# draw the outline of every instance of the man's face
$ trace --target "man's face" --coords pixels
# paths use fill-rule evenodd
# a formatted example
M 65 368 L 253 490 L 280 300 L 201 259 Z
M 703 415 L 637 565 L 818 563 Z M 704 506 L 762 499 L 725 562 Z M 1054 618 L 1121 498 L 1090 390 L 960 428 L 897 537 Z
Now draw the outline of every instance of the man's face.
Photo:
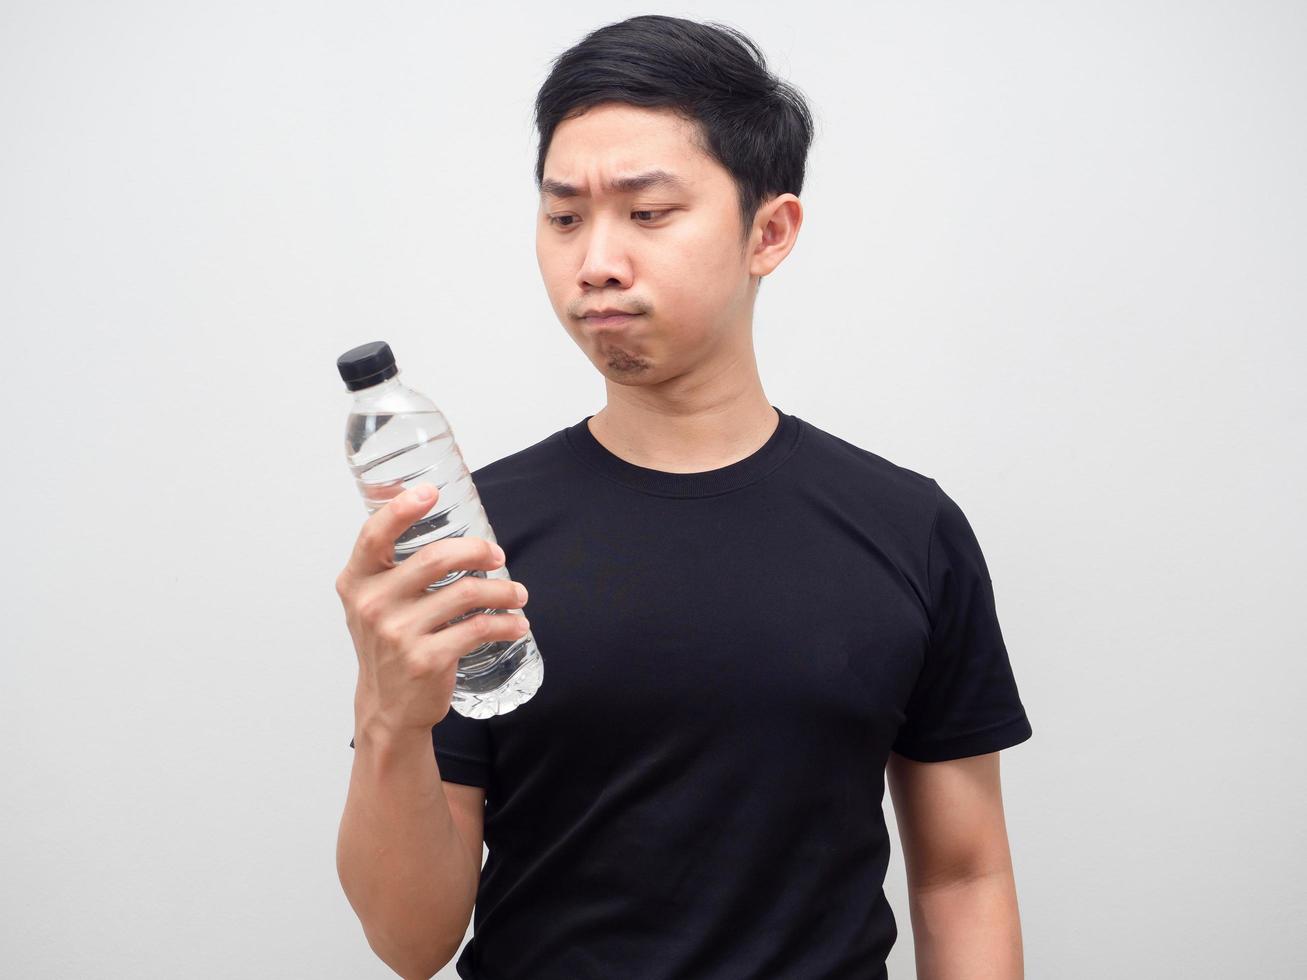
M 737 189 L 727 170 L 692 143 L 692 125 L 669 111 L 606 102 L 560 124 L 554 132 L 543 167 L 544 182 L 537 222 L 536 255 L 552 307 L 572 338 L 607 379 L 623 385 L 650 385 L 733 359 L 735 352 L 751 344 L 752 287 L 748 259 L 758 235 L 742 243 Z M 613 187 L 614 181 L 660 170 L 675 179 L 636 188 Z M 610 322 L 584 317 L 589 311 L 610 308 L 637 314 Z

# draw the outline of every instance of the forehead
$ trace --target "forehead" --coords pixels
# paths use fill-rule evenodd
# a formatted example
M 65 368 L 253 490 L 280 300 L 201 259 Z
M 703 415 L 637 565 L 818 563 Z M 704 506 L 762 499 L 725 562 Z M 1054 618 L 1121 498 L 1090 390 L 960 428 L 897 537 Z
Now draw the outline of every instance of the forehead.
M 632 192 L 652 188 L 673 191 L 689 191 L 711 179 L 710 169 L 714 163 L 694 144 L 695 125 L 667 109 L 651 109 L 620 104 L 602 104 L 561 122 L 553 133 L 544 163 L 541 193 L 544 198 Z

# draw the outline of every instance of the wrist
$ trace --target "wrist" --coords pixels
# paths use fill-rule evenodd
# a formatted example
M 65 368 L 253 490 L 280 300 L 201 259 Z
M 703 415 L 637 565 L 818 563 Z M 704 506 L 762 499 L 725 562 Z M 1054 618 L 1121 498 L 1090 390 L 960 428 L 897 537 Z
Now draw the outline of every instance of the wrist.
M 379 705 L 374 698 L 369 697 L 361 688 L 356 694 L 354 704 L 356 745 L 362 742 L 380 746 L 395 747 L 419 743 L 431 743 L 431 729 L 427 726 L 415 726 L 399 722 Z

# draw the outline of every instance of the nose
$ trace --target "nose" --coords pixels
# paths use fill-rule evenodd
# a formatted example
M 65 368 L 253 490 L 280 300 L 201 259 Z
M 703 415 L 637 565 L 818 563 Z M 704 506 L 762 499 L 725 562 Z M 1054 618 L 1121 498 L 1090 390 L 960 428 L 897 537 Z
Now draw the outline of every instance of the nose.
M 597 214 L 591 221 L 583 260 L 578 270 L 577 281 L 579 285 L 600 288 L 612 286 L 629 287 L 631 278 L 631 262 L 620 231 Z

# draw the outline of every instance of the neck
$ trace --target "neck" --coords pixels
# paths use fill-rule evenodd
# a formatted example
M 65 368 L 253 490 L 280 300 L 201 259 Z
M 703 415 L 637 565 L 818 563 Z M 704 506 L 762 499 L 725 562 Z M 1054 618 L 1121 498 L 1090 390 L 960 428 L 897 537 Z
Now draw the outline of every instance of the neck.
M 623 386 L 607 381 L 608 403 L 589 420 L 589 430 L 596 440 L 613 454 L 636 465 L 668 472 L 688 473 L 716 469 L 745 458 L 762 446 L 775 431 L 779 418 L 762 387 L 754 362 L 750 362 L 751 371 L 718 377 L 718 384 L 675 392 L 656 391 L 652 386 Z

